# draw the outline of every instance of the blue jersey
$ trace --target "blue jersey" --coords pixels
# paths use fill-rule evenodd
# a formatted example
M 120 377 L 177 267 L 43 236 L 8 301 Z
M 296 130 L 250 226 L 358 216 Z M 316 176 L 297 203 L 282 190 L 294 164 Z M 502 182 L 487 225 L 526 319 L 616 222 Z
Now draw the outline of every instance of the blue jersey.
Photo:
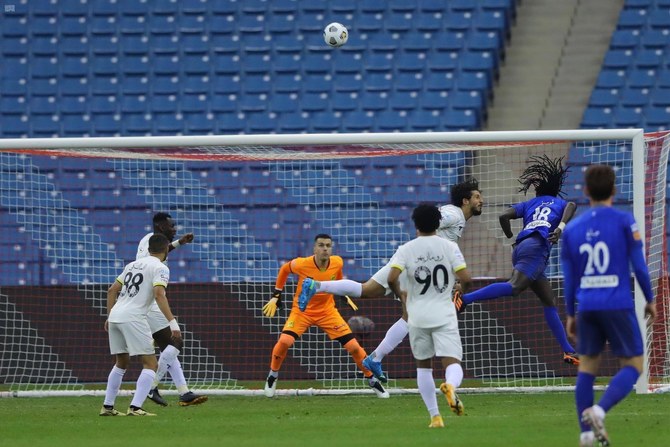
M 648 270 L 644 260 L 643 245 L 633 216 L 629 213 L 605 206 L 598 206 L 590 209 L 570 222 L 563 231 L 561 257 L 564 274 L 566 308 L 568 315 L 574 315 L 576 299 L 579 311 L 634 309 L 632 290 L 630 266 L 634 268 L 635 274 L 648 301 L 653 299 Z
M 568 202 L 559 197 L 549 196 L 538 196 L 530 200 L 513 205 L 517 217 L 523 217 L 523 228 L 518 234 L 516 240 L 518 242 L 526 238 L 530 235 L 535 232 L 541 235 L 549 247 L 551 245 L 548 240 L 550 233 L 557 227 L 561 220 Z

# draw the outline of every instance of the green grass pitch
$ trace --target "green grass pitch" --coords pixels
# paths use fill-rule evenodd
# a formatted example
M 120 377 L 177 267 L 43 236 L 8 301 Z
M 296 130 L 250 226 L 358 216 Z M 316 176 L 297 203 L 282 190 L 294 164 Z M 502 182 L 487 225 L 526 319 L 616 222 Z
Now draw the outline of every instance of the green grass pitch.
M 438 400 L 446 425 L 444 429 L 428 429 L 429 418 L 419 395 L 394 395 L 385 401 L 372 396 L 278 396 L 272 399 L 263 397 L 213 396 L 203 405 L 192 407 L 177 407 L 175 396 L 166 396 L 171 405 L 163 409 L 147 401 L 144 408 L 159 415 L 151 418 L 99 417 L 102 397 L 0 398 L 0 417 L 2 445 L 16 447 L 93 446 L 291 446 L 460 446 L 578 446 L 578 433 L 572 393 L 553 393 L 539 394 L 512 393 L 500 394 L 461 394 L 467 413 L 460 417 L 450 413 L 443 397 Z M 669 445 L 670 395 L 632 395 L 609 413 L 606 422 L 613 446 Z M 130 397 L 118 397 L 117 409 L 126 411 Z

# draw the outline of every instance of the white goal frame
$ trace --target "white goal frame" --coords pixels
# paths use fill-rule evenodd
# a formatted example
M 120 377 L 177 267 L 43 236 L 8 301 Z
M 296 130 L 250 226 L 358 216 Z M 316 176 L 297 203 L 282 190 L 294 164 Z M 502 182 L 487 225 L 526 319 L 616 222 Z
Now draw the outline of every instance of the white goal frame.
M 149 151 L 145 149 L 190 147 L 205 150 L 209 148 L 231 148 L 230 156 L 244 156 L 248 160 L 268 160 L 268 156 L 260 156 L 252 149 L 267 147 L 287 147 L 322 146 L 333 147 L 333 152 L 326 155 L 333 158 L 348 158 L 356 155 L 351 150 L 338 153 L 337 146 L 346 145 L 394 145 L 408 145 L 407 151 L 444 152 L 438 149 L 422 148 L 421 144 L 473 144 L 468 150 L 477 151 L 478 145 L 489 150 L 495 144 L 518 142 L 567 142 L 614 140 L 626 140 L 631 142 L 633 179 L 633 211 L 637 222 L 645 222 L 645 150 L 644 129 L 631 129 L 563 130 L 469 132 L 385 133 L 317 134 L 218 135 L 214 136 L 158 136 L 136 137 L 52 138 L 0 139 L 0 151 L 39 153 L 43 155 L 75 154 L 87 157 L 161 159 L 171 159 L 174 153 L 160 154 L 160 150 Z M 636 281 L 635 290 L 636 310 L 645 341 L 647 336 L 643 312 L 645 303 L 640 287 Z M 636 385 L 637 393 L 647 393 L 649 389 L 647 344 L 645 344 L 644 371 Z M 323 158 L 323 152 L 319 154 L 307 150 L 302 153 L 292 152 L 290 156 L 300 160 Z M 640 225 L 641 239 L 645 241 L 645 225 Z M 282 160 L 282 154 L 273 153 L 273 160 Z M 209 159 L 216 160 L 218 155 L 215 151 Z M 186 156 L 180 156 L 180 160 L 194 160 Z M 0 393 L 10 395 L 16 393 Z

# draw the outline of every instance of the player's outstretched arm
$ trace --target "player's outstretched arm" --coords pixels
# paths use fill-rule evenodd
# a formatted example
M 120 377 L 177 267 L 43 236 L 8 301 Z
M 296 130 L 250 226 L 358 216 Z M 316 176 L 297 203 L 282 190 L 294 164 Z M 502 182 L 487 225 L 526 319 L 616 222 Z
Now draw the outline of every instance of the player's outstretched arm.
M 513 237 L 513 234 L 511 228 L 510 220 L 518 218 L 517 217 L 515 208 L 509 207 L 504 213 L 499 216 L 499 223 L 506 237 L 509 239 Z
M 459 281 L 460 285 L 460 292 L 465 293 L 469 291 L 472 285 L 472 279 L 470 274 L 466 267 L 456 272 L 456 276 Z
M 182 236 L 176 241 L 172 242 L 168 247 L 169 247 L 169 251 L 171 251 L 180 246 L 183 245 L 190 243 L 194 240 L 194 234 L 192 233 L 187 233 Z

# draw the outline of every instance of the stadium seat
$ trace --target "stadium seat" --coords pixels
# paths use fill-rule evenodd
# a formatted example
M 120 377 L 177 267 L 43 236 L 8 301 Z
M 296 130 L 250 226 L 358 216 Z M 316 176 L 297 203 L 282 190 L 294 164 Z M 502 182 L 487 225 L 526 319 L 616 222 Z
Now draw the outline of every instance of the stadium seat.
M 582 119 L 581 126 L 585 128 L 605 128 L 612 127 L 613 119 L 612 113 L 609 109 L 605 109 L 597 107 L 588 107 L 584 112 Z
M 648 103 L 650 99 L 648 89 L 644 88 L 642 89 L 629 87 L 624 89 L 620 94 L 620 99 L 619 103 L 625 107 L 640 107 L 644 106 Z
M 601 70 L 596 81 L 596 88 L 606 89 L 619 88 L 623 87 L 624 83 L 626 79 L 623 72 L 612 70 Z
M 412 131 L 435 131 L 439 130 L 440 125 L 440 121 L 439 117 L 431 112 L 423 110 L 415 110 L 408 115 L 408 122 L 409 126 Z
M 605 55 L 603 63 L 603 67 L 607 69 L 612 69 L 617 70 L 624 69 L 632 65 L 634 54 L 631 50 L 609 49 Z
M 363 111 L 377 111 L 386 110 L 388 102 L 388 97 L 386 93 L 380 92 L 365 92 L 358 101 L 358 103 Z
M 407 130 L 407 119 L 405 113 L 387 110 L 386 110 L 380 113 L 375 115 L 375 127 L 381 132 L 399 132 Z
M 418 94 L 415 92 L 396 92 L 389 96 L 389 105 L 392 110 L 408 111 L 415 109 L 418 105 Z
M 639 111 L 637 111 L 634 109 L 621 106 L 615 110 L 613 117 L 613 124 L 617 127 L 622 127 L 626 128 L 631 127 L 639 127 L 642 120 L 642 116 Z
M 619 91 L 615 89 L 605 89 L 595 88 L 592 92 L 589 101 L 589 105 L 593 107 L 615 107 L 619 102 Z
M 645 24 L 646 20 L 646 11 L 634 10 L 630 10 L 624 9 L 621 13 L 617 22 L 617 27 L 620 29 L 640 29 Z
M 655 83 L 657 74 L 656 71 L 647 69 L 634 69 L 626 74 L 626 83 L 629 87 L 648 88 L 652 87 Z
M 670 111 L 668 106 L 664 106 L 660 107 L 656 106 L 647 106 L 643 111 L 643 115 L 646 128 L 650 127 L 655 130 L 665 130 L 670 129 Z
M 307 131 L 309 127 L 309 120 L 305 118 L 299 113 L 284 113 L 279 120 L 279 131 L 287 133 L 302 133 Z M 297 108 L 292 109 L 297 111 Z
M 372 130 L 374 125 L 373 119 L 365 113 L 361 112 L 351 112 L 344 117 L 342 124 L 345 130 L 351 132 L 368 132 Z
M 619 30 L 615 30 L 612 35 L 610 43 L 610 47 L 613 49 L 634 49 L 638 45 L 639 39 L 639 33 L 633 30 L 627 29 L 623 29 Z

